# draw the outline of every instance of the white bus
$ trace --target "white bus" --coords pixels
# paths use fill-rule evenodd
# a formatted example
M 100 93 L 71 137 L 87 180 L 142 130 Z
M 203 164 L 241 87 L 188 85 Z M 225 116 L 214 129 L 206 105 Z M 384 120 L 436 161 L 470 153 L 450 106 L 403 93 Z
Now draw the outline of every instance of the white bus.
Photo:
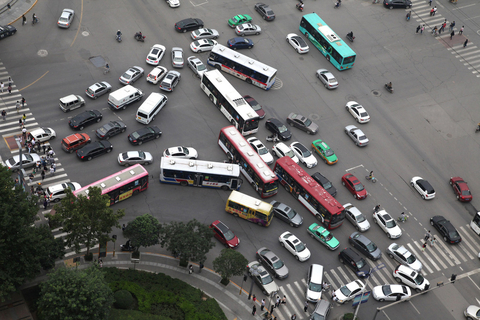
M 241 186 L 242 182 L 239 165 L 235 164 L 196 160 L 184 159 L 174 159 L 162 157 L 160 167 L 160 182 L 170 184 L 178 184 L 182 186 L 191 186 L 213 188 L 225 190 L 239 190 Z
M 258 127 L 260 118 L 255 111 L 218 70 L 204 72 L 201 82 L 201 88 L 213 103 L 222 112 L 232 125 L 236 127 L 244 136 L 258 132 Z
M 477 212 L 474 217 L 470 224 L 471 229 L 478 235 L 480 235 L 480 212 Z
M 274 83 L 276 79 L 277 70 L 269 66 L 217 43 L 213 48 L 210 53 L 207 63 L 212 66 L 218 69 L 233 75 L 238 78 L 268 91 Z

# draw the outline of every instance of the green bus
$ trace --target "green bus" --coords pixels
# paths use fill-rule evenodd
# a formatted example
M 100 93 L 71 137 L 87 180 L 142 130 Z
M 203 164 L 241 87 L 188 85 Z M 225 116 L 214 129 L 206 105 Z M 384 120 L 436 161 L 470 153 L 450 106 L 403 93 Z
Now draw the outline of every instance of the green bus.
M 299 29 L 311 42 L 326 58 L 329 61 L 340 71 L 350 69 L 355 64 L 356 54 L 316 13 L 311 13 L 303 16 L 301 20 Z

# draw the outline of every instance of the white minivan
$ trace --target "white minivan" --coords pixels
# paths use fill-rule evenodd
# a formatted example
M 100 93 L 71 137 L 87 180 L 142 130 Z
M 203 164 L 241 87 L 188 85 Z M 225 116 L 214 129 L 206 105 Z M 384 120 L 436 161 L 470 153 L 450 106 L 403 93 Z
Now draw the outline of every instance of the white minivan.
M 321 299 L 322 292 L 323 274 L 323 266 L 318 264 L 312 264 L 309 269 L 307 277 L 306 300 L 310 302 L 315 303 Z
M 136 115 L 136 120 L 141 123 L 148 124 L 155 119 L 155 117 L 158 113 L 165 105 L 169 99 L 163 94 L 153 92 L 149 96 L 142 104 L 138 109 Z
M 108 100 L 108 104 L 115 110 L 121 109 L 125 110 L 128 105 L 136 101 L 141 100 L 144 94 L 142 91 L 130 85 L 127 85 L 109 94 Z

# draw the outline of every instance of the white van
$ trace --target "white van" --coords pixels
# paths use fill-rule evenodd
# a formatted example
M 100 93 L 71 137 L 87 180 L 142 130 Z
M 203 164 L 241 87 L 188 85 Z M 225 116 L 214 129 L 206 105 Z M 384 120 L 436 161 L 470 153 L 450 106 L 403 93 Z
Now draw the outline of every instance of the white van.
M 138 109 L 136 115 L 136 120 L 141 123 L 145 124 L 149 124 L 153 120 L 154 120 L 156 115 L 165 105 L 168 100 L 166 96 L 160 93 L 153 92 L 149 96 L 142 104 Z
M 306 298 L 309 302 L 315 303 L 321 299 L 322 291 L 323 270 L 323 266 L 316 264 L 312 264 L 309 269 L 307 277 L 307 281 Z
M 130 85 L 127 85 L 109 94 L 108 103 L 112 108 L 116 110 L 121 109 L 125 110 L 128 104 L 141 100 L 144 95 L 142 91 Z

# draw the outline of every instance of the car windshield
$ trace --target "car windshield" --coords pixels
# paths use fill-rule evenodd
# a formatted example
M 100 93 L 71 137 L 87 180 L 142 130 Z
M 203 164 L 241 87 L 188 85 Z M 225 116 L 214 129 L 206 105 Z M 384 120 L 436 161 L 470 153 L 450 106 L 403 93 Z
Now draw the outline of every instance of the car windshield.
M 262 277 L 262 284 L 265 285 L 269 284 L 269 283 L 273 282 L 273 278 L 267 273 L 268 274 L 264 277 Z
M 197 66 L 197 70 L 200 71 L 206 70 L 206 66 L 202 63 L 203 64 L 199 64 L 195 65 Z
M 200 45 L 199 41 L 194 41 L 194 46 L 196 47 L 200 46 Z
M 359 183 L 361 184 L 358 184 L 354 185 L 355 191 L 360 191 L 364 190 L 364 188 L 363 184 Z
M 313 122 L 309 119 L 306 119 L 304 123 L 305 126 L 307 127 L 311 125 L 312 123 Z
M 377 250 L 377 246 L 372 242 L 369 243 L 365 246 L 367 246 L 367 250 L 370 252 L 375 252 L 373 251 Z
M 310 151 L 308 150 L 304 150 L 303 153 L 303 157 L 306 158 L 311 156 L 312 155 Z
M 362 260 L 358 260 L 356 263 L 357 268 L 360 269 L 364 267 L 365 265 L 365 260 L 361 259 Z
M 183 60 L 181 56 L 178 56 L 176 55 L 173 60 L 176 62 L 182 62 Z
M 325 149 L 325 156 L 328 157 L 334 155 L 334 153 L 331 149 L 327 149 L 326 151 Z
M 336 78 L 330 78 L 328 82 L 331 83 L 336 83 L 337 82 Z
M 366 220 L 365 216 L 362 214 L 356 216 L 356 220 L 359 224 L 360 223 Z
M 132 78 L 132 75 L 127 72 L 123 74 L 122 77 L 122 78 L 127 79 L 127 80 Z
M 106 134 L 107 133 L 107 129 L 104 127 L 102 127 L 98 129 L 99 132 L 103 134 Z
M 345 296 L 348 297 L 350 297 L 348 296 L 352 293 L 351 292 L 348 288 L 347 286 L 344 286 L 340 288 L 341 293 Z
M 317 313 L 314 313 L 312 314 L 310 319 L 313 320 L 325 320 L 325 317 L 324 316 Z
M 365 140 L 368 138 L 364 135 L 362 136 L 361 137 L 360 135 L 359 140 Z
M 139 138 L 140 136 L 138 132 L 136 131 L 132 133 L 132 137 L 135 139 Z
M 64 17 L 60 17 L 59 21 L 62 22 L 68 22 L 68 19 Z
M 232 18 L 232 19 L 234 23 L 238 23 L 240 21 L 239 18 L 237 18 L 236 16 Z
M 327 182 L 323 184 L 323 188 L 327 190 L 328 189 L 332 188 L 332 185 L 330 181 Z
M 309 285 L 309 290 L 316 292 L 321 292 L 322 290 L 322 284 L 319 284 L 311 282 Z
M 139 151 L 138 154 L 140 158 L 144 159 L 145 157 L 145 153 L 143 151 Z
M 382 286 L 382 291 L 385 296 L 387 296 L 391 294 L 392 293 L 391 288 L 389 285 L 384 285 L 386 286 Z
M 284 265 L 283 261 L 275 257 L 276 259 L 273 263 L 273 268 L 275 269 L 279 269 L 283 267 Z M 273 258 L 272 261 L 274 260 Z
M 396 227 L 396 222 L 392 219 L 393 220 L 386 221 L 386 227 L 388 228 L 392 228 Z
M 287 215 L 289 219 L 290 219 L 294 218 L 297 214 L 294 210 L 289 207 L 285 207 L 284 210 L 284 211 Z
M 268 153 L 268 150 L 264 147 L 260 148 L 258 151 L 259 155 L 264 155 Z
M 248 104 L 256 111 L 260 110 L 261 108 L 261 107 L 255 100 L 252 100 L 248 101 Z
M 301 252 L 305 250 L 306 249 L 305 245 L 302 242 L 298 241 L 300 242 L 296 245 L 295 246 L 296 252 Z
M 304 42 L 303 38 L 299 37 L 295 37 L 294 39 L 297 40 L 301 48 L 302 47 L 306 47 L 307 45 L 305 41 Z
M 363 112 L 359 115 L 362 117 L 368 117 L 368 113 L 364 112 Z
M 421 274 L 417 274 L 417 278 L 416 276 L 414 280 L 417 285 L 419 285 L 423 284 L 424 280 L 425 280 L 423 276 Z
M 285 154 L 287 156 L 292 158 L 295 157 L 295 156 L 292 150 L 288 150 Z
M 453 231 L 451 231 L 447 234 L 449 234 L 450 239 L 454 239 L 459 238 L 459 235 L 457 231 L 455 230 Z
M 463 190 L 462 193 L 462 195 L 466 196 L 467 195 L 471 195 L 471 192 L 468 190 Z
M 281 125 L 283 126 L 279 126 L 278 129 L 280 133 L 283 133 L 287 131 L 288 130 L 285 125 Z
M 407 257 L 407 263 L 410 264 L 414 263 L 417 259 L 416 260 L 415 256 L 411 255 Z
M 229 241 L 233 239 L 235 237 L 233 232 L 230 230 L 229 230 L 225 232 L 224 235 L 226 240 Z

